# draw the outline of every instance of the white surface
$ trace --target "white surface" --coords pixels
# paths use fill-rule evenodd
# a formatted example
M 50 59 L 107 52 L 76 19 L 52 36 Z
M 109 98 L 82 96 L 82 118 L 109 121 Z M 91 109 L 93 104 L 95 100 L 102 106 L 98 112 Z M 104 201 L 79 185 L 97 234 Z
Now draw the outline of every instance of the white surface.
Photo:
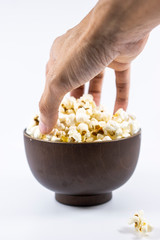
M 160 192 L 159 188 L 160 176 L 160 159 L 159 154 L 160 136 L 160 110 L 159 106 L 160 98 L 159 58 L 160 52 L 160 27 L 156 28 L 152 33 L 145 49 L 132 65 L 132 79 L 130 101 L 128 111 L 135 113 L 141 124 L 143 131 L 141 152 L 138 165 L 132 178 L 122 187 L 113 193 L 113 199 L 109 203 L 94 207 L 86 208 L 69 207 L 58 203 L 54 200 L 54 194 L 41 186 L 33 177 L 27 164 L 24 149 L 22 132 L 37 109 L 38 102 L 43 89 L 44 83 L 45 64 L 48 58 L 49 50 L 54 38 L 79 22 L 97 1 L 90 0 L 68 1 L 63 0 L 29 1 L 7 0 L 0 2 L 0 90 L 0 111 L 1 115 L 0 122 L 0 147 L 0 227 L 0 239 L 6 240 L 37 239 L 76 240 L 85 239 L 100 240 L 111 239 L 116 240 L 139 239 L 139 237 L 127 223 L 128 219 L 136 210 L 144 209 L 146 218 L 154 225 L 155 229 L 147 239 L 160 239 Z M 115 92 L 114 85 L 114 75 L 112 71 L 107 69 L 104 84 L 102 102 L 111 110 L 113 105 Z

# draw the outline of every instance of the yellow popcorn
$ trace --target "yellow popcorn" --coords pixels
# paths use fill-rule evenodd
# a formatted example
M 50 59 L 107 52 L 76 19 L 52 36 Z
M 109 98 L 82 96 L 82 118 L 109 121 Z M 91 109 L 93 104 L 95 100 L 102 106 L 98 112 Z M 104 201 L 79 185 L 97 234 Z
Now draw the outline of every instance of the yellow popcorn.
M 60 142 L 61 141 L 60 138 L 56 137 L 57 136 L 52 136 L 51 139 L 52 142 Z
M 88 125 L 85 123 L 80 123 L 77 128 L 77 130 L 82 134 L 80 135 L 85 135 L 88 131 Z
M 97 140 L 102 140 L 104 138 L 103 134 L 97 134 Z
M 39 117 L 40 116 L 36 115 L 28 127 L 26 131 L 31 137 L 38 139 L 42 139 L 46 141 L 57 142 L 92 142 L 109 141 L 124 138 L 126 138 L 135 134 L 139 131 L 140 128 L 134 115 L 129 114 L 122 109 L 120 109 L 113 115 L 108 113 L 103 106 L 96 106 L 92 95 L 87 94 L 77 99 L 73 97 L 64 97 L 60 105 L 58 118 L 56 126 L 53 129 L 50 134 L 42 135 L 39 129 Z
M 138 232 L 140 232 L 144 234 L 148 234 L 147 233 L 152 231 L 153 229 L 153 228 L 144 218 L 144 211 L 142 210 L 138 211 L 140 212 L 135 213 L 133 217 L 129 219 L 129 223 L 128 221 L 129 224 L 134 224 L 135 228 Z
M 109 136 L 105 136 L 102 140 L 103 141 L 108 141 L 112 140 Z
M 85 107 L 82 107 L 78 109 L 76 113 L 76 122 L 81 123 L 81 122 L 85 122 L 88 123 L 89 121 L 90 116 L 87 114 L 85 109 L 83 108 Z

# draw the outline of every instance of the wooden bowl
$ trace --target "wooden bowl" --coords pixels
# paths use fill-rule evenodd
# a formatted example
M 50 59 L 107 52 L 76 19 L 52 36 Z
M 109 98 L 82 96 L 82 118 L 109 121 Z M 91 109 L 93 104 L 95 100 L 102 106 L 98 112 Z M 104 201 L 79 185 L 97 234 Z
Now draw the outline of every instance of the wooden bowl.
M 24 141 L 26 154 L 31 171 L 37 180 L 44 186 L 49 189 L 54 191 L 55 193 L 56 200 L 64 204 L 79 206 L 88 206 L 100 204 L 107 202 L 112 198 L 112 191 L 118 188 L 126 182 L 130 178 L 134 171 L 138 160 L 140 148 L 141 136 L 141 130 L 134 136 L 123 139 L 104 142 L 82 143 L 60 143 L 48 142 L 41 140 L 37 140 L 29 136 L 24 129 Z

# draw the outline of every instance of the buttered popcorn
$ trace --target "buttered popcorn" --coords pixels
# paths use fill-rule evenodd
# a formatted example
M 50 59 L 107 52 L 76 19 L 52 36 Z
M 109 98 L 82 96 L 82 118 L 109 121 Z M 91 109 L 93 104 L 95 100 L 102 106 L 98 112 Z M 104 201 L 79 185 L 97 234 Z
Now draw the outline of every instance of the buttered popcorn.
M 135 228 L 138 232 L 140 232 L 144 234 L 148 234 L 147 233 L 152 231 L 153 229 L 153 227 L 148 223 L 147 222 L 144 218 L 144 211 L 142 210 L 140 211 L 136 213 L 135 213 L 133 217 L 129 219 L 129 224 L 134 224 Z
M 122 109 L 120 109 L 113 115 L 109 114 L 102 106 L 96 106 L 92 96 L 88 94 L 89 95 L 84 95 L 78 99 L 76 99 L 73 97 L 65 97 L 62 102 L 59 108 L 59 114 L 56 126 L 55 127 L 50 134 L 44 135 L 40 133 L 39 126 L 39 117 L 37 114 L 34 118 L 32 122 L 27 129 L 27 133 L 32 137 L 38 139 L 42 139 L 47 141 L 56 142 L 96 142 L 118 140 L 116 139 L 126 138 L 135 134 L 139 131 L 139 126 L 135 117 L 135 116 L 129 114 Z

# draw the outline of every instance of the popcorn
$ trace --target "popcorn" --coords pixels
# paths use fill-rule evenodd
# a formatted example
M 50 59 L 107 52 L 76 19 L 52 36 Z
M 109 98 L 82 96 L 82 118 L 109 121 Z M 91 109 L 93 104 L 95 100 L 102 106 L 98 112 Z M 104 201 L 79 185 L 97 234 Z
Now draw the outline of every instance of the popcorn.
M 84 94 L 84 95 L 80 97 L 80 100 L 85 102 L 89 102 L 95 105 L 96 106 L 94 102 L 93 101 L 93 96 L 89 94 Z
M 38 139 L 42 139 L 46 141 L 57 142 L 95 142 L 110 141 L 118 139 L 125 138 L 129 137 L 137 133 L 140 129 L 137 121 L 135 116 L 127 113 L 123 109 L 119 109 L 114 115 L 108 113 L 103 106 L 96 106 L 92 95 L 87 94 L 77 99 L 73 97 L 64 97 L 59 108 L 59 112 L 58 119 L 56 125 L 53 129 L 50 134 L 42 135 L 39 129 L 39 117 L 40 116 L 36 115 L 28 127 L 26 131 L 31 137 Z
M 39 125 L 39 117 L 40 116 L 36 115 L 27 128 L 27 133 L 30 135 L 32 135 L 35 129 L 34 127 L 38 125 Z
M 74 125 L 75 121 L 75 117 L 76 117 L 74 113 L 70 114 L 69 114 L 67 118 L 67 122 L 66 122 L 68 126 L 70 126 Z
M 65 130 L 65 125 L 63 123 L 62 124 L 58 118 L 57 123 L 57 128 L 60 130 Z
M 98 125 L 103 128 L 104 126 L 105 128 L 106 122 L 104 121 L 99 121 L 97 125 Z
M 56 137 L 57 136 L 52 136 L 51 138 L 51 142 L 60 142 L 60 138 Z
M 69 99 L 65 97 L 62 102 L 60 106 L 60 112 L 70 114 L 68 113 L 73 113 L 74 111 L 74 106 L 76 102 L 76 99 L 74 97 L 70 97 Z
M 153 227 L 148 223 L 147 222 L 144 218 L 144 212 L 145 211 L 141 210 L 137 213 L 135 213 L 133 217 L 129 219 L 129 222 L 127 223 L 132 224 L 134 223 L 135 229 L 139 232 L 144 233 L 142 234 L 147 234 L 147 233 L 152 231 L 153 229 Z
M 95 140 L 93 137 L 90 137 L 86 139 L 86 142 L 90 143 L 89 142 L 94 142 L 98 140 Z M 98 141 L 99 141 L 99 140 Z
M 97 134 L 97 140 L 102 140 L 104 138 L 103 134 Z
M 108 134 L 112 136 L 115 135 L 116 131 L 121 128 L 120 127 L 119 123 L 116 122 L 112 120 L 109 120 L 105 126 L 103 128 L 105 135 L 109 135 L 107 134 L 110 133 Z
M 70 126 L 68 133 L 69 137 L 69 141 L 72 142 L 81 142 L 81 134 L 77 131 L 76 126 L 72 126 L 71 128 Z
M 118 128 L 117 129 L 115 132 L 116 137 L 121 137 L 123 133 L 123 131 L 120 127 Z
M 136 120 L 136 116 L 132 114 L 127 115 L 133 120 Z
M 88 126 L 89 124 L 89 129 L 92 130 L 96 129 L 95 128 L 99 123 L 97 119 L 93 118 L 92 118 L 89 123 Z
M 103 139 L 103 141 L 108 141 L 112 140 L 109 136 L 105 136 Z
M 93 117 L 97 119 L 99 121 L 107 121 L 111 119 L 111 115 L 105 112 L 103 111 L 105 110 L 101 110 L 97 107 L 96 107 L 93 112 Z
M 115 113 L 115 118 L 116 118 L 121 121 L 127 121 L 129 117 L 127 113 L 121 108 Z
M 33 128 L 33 132 L 34 138 L 40 138 L 42 135 L 40 131 L 38 126 L 34 126 Z
M 57 131 L 56 137 L 57 136 L 58 138 L 62 138 L 60 137 L 65 136 L 65 131 Z
M 122 135 L 123 138 L 126 138 L 130 136 L 131 135 L 127 132 L 123 132 Z
M 83 108 L 79 108 L 76 113 L 76 121 L 80 123 L 83 122 L 87 122 L 88 124 L 90 116 L 86 114 L 86 110 Z
M 62 123 L 67 126 L 71 126 L 74 125 L 75 121 L 75 115 L 76 114 L 72 113 L 68 115 L 61 113 L 59 113 L 59 119 L 60 123 Z
M 93 142 L 101 142 L 103 140 L 100 139 L 98 139 Z
M 88 125 L 84 123 L 80 123 L 77 128 L 77 131 L 78 129 L 81 134 L 82 135 L 86 134 L 88 131 Z
M 139 128 L 138 122 L 135 120 L 131 123 L 130 129 L 131 127 L 131 134 L 133 135 L 137 133 Z

